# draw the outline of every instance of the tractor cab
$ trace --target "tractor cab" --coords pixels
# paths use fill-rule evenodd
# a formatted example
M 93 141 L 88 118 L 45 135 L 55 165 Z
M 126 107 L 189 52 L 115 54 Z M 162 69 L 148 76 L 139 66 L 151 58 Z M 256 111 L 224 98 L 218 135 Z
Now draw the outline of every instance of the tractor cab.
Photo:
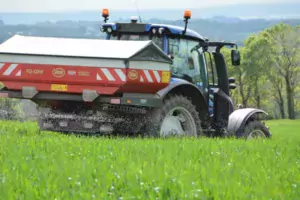
M 185 28 L 181 27 L 162 24 L 151 24 L 138 22 L 138 17 L 131 17 L 131 22 L 127 23 L 106 23 L 108 19 L 109 15 L 108 9 L 103 9 L 102 14 L 105 23 L 101 27 L 102 32 L 106 33 L 106 40 L 151 40 L 167 55 L 172 58 L 173 62 L 171 67 L 172 75 L 171 81 L 179 81 L 183 79 L 195 85 L 204 95 L 210 108 L 209 109 L 211 115 L 214 115 L 213 110 L 214 92 L 216 88 L 220 89 L 227 95 L 229 95 L 229 88 L 235 88 L 234 82 L 234 78 L 228 78 L 227 73 L 227 69 L 224 58 L 220 51 L 222 47 L 227 45 L 232 46 L 237 46 L 232 43 L 213 43 L 209 41 L 196 32 L 187 28 L 188 21 L 191 17 L 191 13 L 188 9 L 184 13 Z M 237 50 L 232 50 L 232 62 L 234 65 L 239 62 L 239 54 Z
M 196 32 L 189 29 L 176 26 L 161 24 L 138 23 L 138 17 L 131 17 L 131 22 L 127 23 L 106 23 L 102 25 L 101 30 L 102 32 L 106 33 L 106 39 L 109 40 L 151 40 L 166 54 L 173 59 L 172 72 L 173 77 L 177 77 L 185 79 L 197 85 L 203 90 L 208 87 L 207 72 L 206 59 L 202 49 L 201 48 L 192 50 L 200 41 L 204 41 L 204 38 Z M 103 9 L 103 15 L 105 23 L 109 15 L 107 9 Z M 184 15 L 186 23 L 190 16 L 190 11 L 186 11 Z

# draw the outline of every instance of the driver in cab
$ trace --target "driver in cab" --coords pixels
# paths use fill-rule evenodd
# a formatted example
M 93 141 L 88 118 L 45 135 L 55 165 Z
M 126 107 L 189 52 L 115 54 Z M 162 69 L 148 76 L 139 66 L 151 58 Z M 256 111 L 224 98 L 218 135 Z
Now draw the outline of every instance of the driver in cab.
M 199 80 L 195 80 L 197 79 L 197 75 L 200 73 L 198 73 L 196 68 L 195 67 L 194 62 L 192 57 L 188 57 L 187 60 L 188 60 L 187 64 L 188 62 L 188 66 L 182 69 L 185 71 L 183 73 L 188 75 L 189 76 L 195 81 L 201 81 Z

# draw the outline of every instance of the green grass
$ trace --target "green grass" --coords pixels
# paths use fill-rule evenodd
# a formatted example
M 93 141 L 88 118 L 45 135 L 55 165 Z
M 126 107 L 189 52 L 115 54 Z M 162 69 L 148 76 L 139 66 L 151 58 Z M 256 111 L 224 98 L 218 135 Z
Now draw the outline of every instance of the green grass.
M 249 141 L 230 139 L 177 139 L 159 140 L 141 139 L 106 139 L 99 137 L 80 137 L 44 132 L 39 133 L 35 123 L 1 122 L 0 131 L 0 199 L 6 200 L 13 199 L 58 199 L 180 199 L 259 199 L 281 199 L 285 200 L 300 199 L 300 121 L 282 120 L 284 121 L 268 121 L 274 137 L 270 140 Z

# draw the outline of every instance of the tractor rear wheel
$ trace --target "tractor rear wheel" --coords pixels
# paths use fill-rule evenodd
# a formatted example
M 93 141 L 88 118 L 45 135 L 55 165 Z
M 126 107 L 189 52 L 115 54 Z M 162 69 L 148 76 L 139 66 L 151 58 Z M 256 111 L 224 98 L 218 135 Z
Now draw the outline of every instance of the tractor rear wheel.
M 186 136 L 196 137 L 202 134 L 201 121 L 194 105 L 186 97 L 179 95 L 173 95 L 168 97 L 164 101 L 163 106 L 159 108 L 152 111 L 148 117 L 149 117 L 145 125 L 145 129 L 143 130 L 142 135 L 149 136 L 160 137 L 177 136 L 181 136 L 188 137 Z
M 270 138 L 271 136 L 271 134 L 268 128 L 269 127 L 266 127 L 264 123 L 260 121 L 256 120 L 255 121 L 251 121 L 245 125 L 245 126 L 240 137 L 250 140 L 252 139 L 265 138 Z

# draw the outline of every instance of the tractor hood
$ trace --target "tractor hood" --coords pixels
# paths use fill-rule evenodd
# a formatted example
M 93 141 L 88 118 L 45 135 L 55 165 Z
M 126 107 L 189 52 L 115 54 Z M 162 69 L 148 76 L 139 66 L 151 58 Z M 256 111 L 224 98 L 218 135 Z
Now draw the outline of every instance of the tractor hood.
M 6 54 L 23 55 L 36 55 L 45 56 L 68 57 L 96 58 L 113 59 L 126 59 L 138 61 L 151 61 L 172 63 L 172 61 L 157 45 L 150 40 L 146 41 L 128 41 L 112 40 L 90 39 L 66 38 L 38 37 L 15 35 L 0 45 L 0 55 Z M 1 58 L 0 56 L 0 62 L 6 61 Z

